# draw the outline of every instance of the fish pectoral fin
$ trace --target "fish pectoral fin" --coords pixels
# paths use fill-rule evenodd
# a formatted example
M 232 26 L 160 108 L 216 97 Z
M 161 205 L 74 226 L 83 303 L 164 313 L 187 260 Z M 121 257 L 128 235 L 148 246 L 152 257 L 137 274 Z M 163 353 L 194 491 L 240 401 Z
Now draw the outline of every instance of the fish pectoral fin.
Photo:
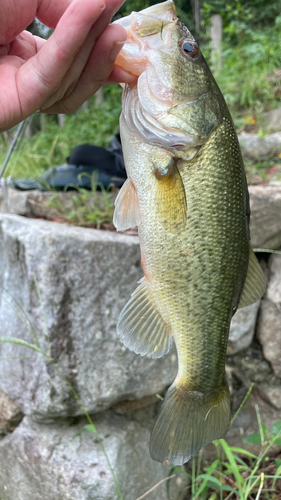
M 230 424 L 230 398 L 228 388 L 226 383 L 220 387 L 216 394 L 204 393 L 196 391 L 190 391 L 186 383 L 180 383 L 177 379 L 167 391 L 158 416 L 151 434 L 150 445 L 150 453 L 153 459 L 168 465 L 183 465 L 204 446 L 215 439 L 223 437 L 226 433 Z
M 132 179 L 128 178 L 123 185 L 119 192 L 115 201 L 115 210 L 114 212 L 113 223 L 118 231 L 124 231 L 131 228 L 138 226 L 141 220 L 141 216 L 140 211 L 139 204 L 135 187 Z
M 138 354 L 145 355 L 151 358 L 159 358 L 168 353 L 172 345 L 172 336 L 168 331 L 167 326 L 161 316 L 157 309 L 151 294 L 147 280 L 143 278 L 140 283 L 139 287 L 134 291 L 130 299 L 121 312 L 117 326 L 117 332 L 120 339 L 125 346 L 130 350 Z
M 241 308 L 249 305 L 255 302 L 262 296 L 265 291 L 265 280 L 263 271 L 251 247 L 250 248 L 248 268 L 245 282 L 244 286 L 238 307 Z
M 157 193 L 158 203 L 156 209 L 158 216 L 166 230 L 172 233 L 178 234 L 178 232 L 184 230 L 186 226 L 187 216 L 187 208 L 185 188 L 177 164 L 179 159 L 175 158 L 171 158 L 170 162 L 166 165 L 164 169 L 156 168 L 154 174 L 158 181 L 157 186 Z

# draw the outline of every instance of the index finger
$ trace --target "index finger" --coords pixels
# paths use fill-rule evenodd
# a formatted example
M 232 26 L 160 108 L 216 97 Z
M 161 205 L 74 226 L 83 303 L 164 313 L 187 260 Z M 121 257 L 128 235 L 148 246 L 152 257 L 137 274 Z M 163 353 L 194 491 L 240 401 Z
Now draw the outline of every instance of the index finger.
M 104 0 L 82 0 L 74 0 L 61 18 L 57 25 L 56 30 L 35 56 L 30 59 L 19 69 L 17 77 L 17 84 L 19 99 L 21 103 L 23 119 L 41 107 L 47 98 L 59 85 L 65 74 L 71 65 L 77 53 L 83 44 L 90 30 L 95 22 L 100 16 L 105 8 L 105 4 Z

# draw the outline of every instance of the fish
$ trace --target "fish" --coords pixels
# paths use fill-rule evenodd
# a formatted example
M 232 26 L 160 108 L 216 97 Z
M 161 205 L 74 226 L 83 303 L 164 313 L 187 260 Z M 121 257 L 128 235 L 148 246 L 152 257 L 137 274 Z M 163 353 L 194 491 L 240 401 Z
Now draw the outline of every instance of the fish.
M 169 0 L 117 20 L 127 31 L 127 41 L 117 57 L 116 65 L 135 75 L 136 83 L 124 84 L 120 128 L 126 169 L 128 178 L 118 194 L 115 204 L 114 223 L 117 230 L 121 231 L 138 226 L 142 265 L 144 276 L 121 312 L 117 326 L 117 333 L 121 341 L 130 351 L 153 358 L 160 358 L 169 352 L 174 342 L 176 346 L 178 361 L 178 373 L 163 401 L 150 438 L 150 454 L 154 460 L 171 465 L 182 465 L 208 443 L 225 435 L 229 428 L 231 415 L 229 390 L 225 373 L 226 350 L 231 318 L 238 308 L 249 305 L 259 299 L 264 292 L 265 285 L 263 272 L 250 245 L 249 220 L 250 214 L 248 190 L 243 162 L 233 122 L 224 98 L 195 39 L 185 25 L 178 19 L 173 1 Z

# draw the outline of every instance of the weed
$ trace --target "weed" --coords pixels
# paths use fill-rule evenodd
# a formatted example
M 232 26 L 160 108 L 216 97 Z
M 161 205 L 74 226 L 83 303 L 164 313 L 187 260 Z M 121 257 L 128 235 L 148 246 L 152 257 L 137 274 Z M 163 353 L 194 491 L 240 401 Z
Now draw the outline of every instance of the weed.
M 113 203 L 114 194 L 109 188 L 105 189 L 103 185 L 96 180 L 98 175 L 95 171 L 91 176 L 83 173 L 79 175 L 79 183 L 83 176 L 89 177 L 91 181 L 91 190 L 85 189 L 78 186 L 69 186 L 65 189 L 68 190 L 70 187 L 76 191 L 70 191 L 70 203 L 66 205 L 59 193 L 55 193 L 48 202 L 48 205 L 55 209 L 56 215 L 65 221 L 76 225 L 94 227 L 99 229 L 106 224 L 112 224 L 114 209 L 114 201 Z M 100 191 L 97 190 L 99 187 Z
M 230 446 L 223 438 L 212 443 L 216 446 L 217 458 L 209 465 L 203 467 L 203 458 L 200 454 L 193 458 L 191 473 L 179 467 L 173 467 L 170 472 L 172 474 L 175 470 L 180 471 L 191 479 L 191 500 L 248 500 L 269 499 L 280 498 L 281 480 L 281 458 L 269 458 L 271 448 L 275 445 L 281 446 L 281 420 L 272 425 L 271 430 L 268 430 L 261 420 L 258 406 L 256 406 L 256 411 L 259 428 L 259 432 L 254 433 L 249 435 L 244 441 L 261 447 L 257 455 L 256 455 L 242 448 Z M 233 422 L 241 408 L 241 406 L 232 420 Z
M 267 182 L 271 180 L 277 180 L 275 181 L 281 180 L 281 159 L 274 159 L 272 160 L 264 160 L 260 161 L 246 160 L 244 161 L 246 174 L 248 180 L 248 184 L 259 184 L 262 182 Z
M 104 93 L 105 99 L 104 103 L 98 103 L 94 96 L 89 100 L 87 109 L 81 109 L 74 114 L 66 116 L 65 122 L 63 128 L 58 125 L 56 115 L 46 116 L 44 129 L 38 131 L 32 138 L 24 138 L 19 146 L 18 151 L 14 153 L 9 163 L 5 176 L 16 177 L 38 177 L 47 170 L 57 165 L 64 164 L 71 151 L 76 145 L 83 144 L 93 144 L 103 147 L 107 147 L 112 136 L 118 129 L 121 110 L 121 96 L 122 90 L 119 85 L 104 87 Z M 8 148 L 8 144 L 5 139 L 5 135 L 0 134 L 0 164 L 2 164 L 6 155 Z
M 281 92 L 280 81 L 280 76 L 274 76 L 276 69 L 280 68 L 281 60 L 279 48 L 281 37 L 281 16 L 276 18 L 275 27 L 252 31 L 249 27 L 245 32 L 243 38 L 234 46 L 229 42 L 225 42 L 222 55 L 222 69 L 216 74 L 216 78 L 233 116 L 235 124 L 239 128 L 246 125 L 250 114 L 253 120 L 259 119 L 264 110 L 274 108 L 280 105 L 280 96 Z

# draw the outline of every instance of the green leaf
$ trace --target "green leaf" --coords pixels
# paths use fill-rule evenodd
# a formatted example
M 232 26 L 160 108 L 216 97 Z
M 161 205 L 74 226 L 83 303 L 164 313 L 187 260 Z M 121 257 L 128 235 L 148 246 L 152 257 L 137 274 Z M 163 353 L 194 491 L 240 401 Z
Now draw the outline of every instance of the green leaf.
M 85 429 L 95 434 L 97 434 L 97 431 L 94 425 L 92 424 L 88 424 L 84 426 L 84 430 Z
M 75 196 L 72 196 L 72 201 L 75 202 L 79 203 L 80 201 L 79 197 Z
M 197 497 L 203 493 L 208 483 L 208 478 L 213 477 L 212 474 L 217 467 L 219 463 L 219 460 L 215 460 L 207 469 L 205 469 L 206 474 L 204 475 L 206 476 L 199 488 L 197 492 L 196 491 Z
M 201 474 L 196 477 L 196 481 L 200 480 L 198 479 L 202 479 L 206 480 L 206 485 L 220 488 L 222 485 L 219 480 L 215 477 L 212 476 L 208 474 Z
M 239 494 L 238 490 L 234 488 L 229 485 L 224 484 L 222 485 L 221 486 L 221 490 L 224 491 L 230 491 L 234 493 L 238 496 Z
M 205 469 L 205 473 L 208 475 L 212 475 L 212 474 L 214 471 L 219 465 L 219 461 L 217 458 L 209 467 Z
M 281 459 L 277 458 L 275 460 L 275 464 L 277 468 L 281 467 Z
M 232 487 L 228 485 L 224 484 L 221 483 L 218 478 L 215 477 L 208 474 L 200 474 L 195 480 L 204 479 L 205 486 L 203 487 L 209 486 L 207 487 L 219 488 L 220 491 L 230 491 L 235 493 L 238 494 L 238 491 Z M 202 487 L 203 485 L 202 484 L 200 488 L 196 493 L 197 498 L 199 498 L 199 496 L 203 491 Z
M 277 444 L 279 447 L 281 444 L 281 438 L 277 437 L 279 438 L 275 438 L 274 440 L 274 444 Z
M 261 437 L 259 433 L 253 433 L 248 436 L 248 437 L 244 439 L 245 442 L 250 443 L 256 445 L 260 445 L 261 443 Z
M 257 459 L 257 456 L 244 449 L 236 447 L 230 447 L 230 450 L 235 453 L 237 453 L 241 455 L 244 455 L 250 457 L 254 459 Z
M 280 432 L 281 434 L 281 420 L 279 421 L 278 421 L 272 425 L 271 429 L 271 433 L 275 435 L 279 434 Z
M 223 449 L 231 466 L 232 466 L 232 472 L 235 478 L 239 490 L 240 492 L 243 482 L 244 484 L 244 479 L 242 475 L 240 474 L 239 469 L 234 456 L 229 446 L 225 440 L 220 438 L 220 442 Z
M 190 474 L 181 467 L 179 466 L 175 466 L 171 467 L 169 474 L 170 477 L 174 472 L 175 471 L 179 472 L 187 476 L 191 479 L 192 478 Z
M 80 435 L 84 430 L 88 430 L 93 433 L 96 434 L 97 434 L 97 432 L 95 426 L 90 424 L 88 424 L 82 427 L 74 434 L 73 439 Z
M 261 422 L 261 425 L 264 435 L 267 435 L 269 432 L 268 428 L 263 424 Z
M 227 462 L 223 462 L 223 467 L 224 467 L 223 471 L 225 475 L 229 475 L 233 474 L 233 470 L 232 465 Z M 242 473 L 243 472 L 248 471 L 250 468 L 244 465 L 240 465 L 239 463 L 238 468 L 238 470 L 241 475 Z M 240 462 L 239 461 L 239 457 L 235 457 L 236 461 Z
M 217 500 L 217 494 L 216 493 L 212 493 L 210 497 L 209 496 L 208 500 Z
M 280 464 L 277 469 L 275 475 L 273 482 L 273 487 L 274 489 L 277 480 L 280 479 L 281 473 L 281 464 Z M 281 461 L 280 459 L 277 459 L 275 460 L 275 464 L 277 460 L 279 460 L 280 463 Z
M 46 354 L 39 348 L 39 347 L 35 345 L 18 338 L 10 337 L 0 337 L 0 342 L 12 343 L 15 344 L 23 346 L 38 352 L 44 355 Z

